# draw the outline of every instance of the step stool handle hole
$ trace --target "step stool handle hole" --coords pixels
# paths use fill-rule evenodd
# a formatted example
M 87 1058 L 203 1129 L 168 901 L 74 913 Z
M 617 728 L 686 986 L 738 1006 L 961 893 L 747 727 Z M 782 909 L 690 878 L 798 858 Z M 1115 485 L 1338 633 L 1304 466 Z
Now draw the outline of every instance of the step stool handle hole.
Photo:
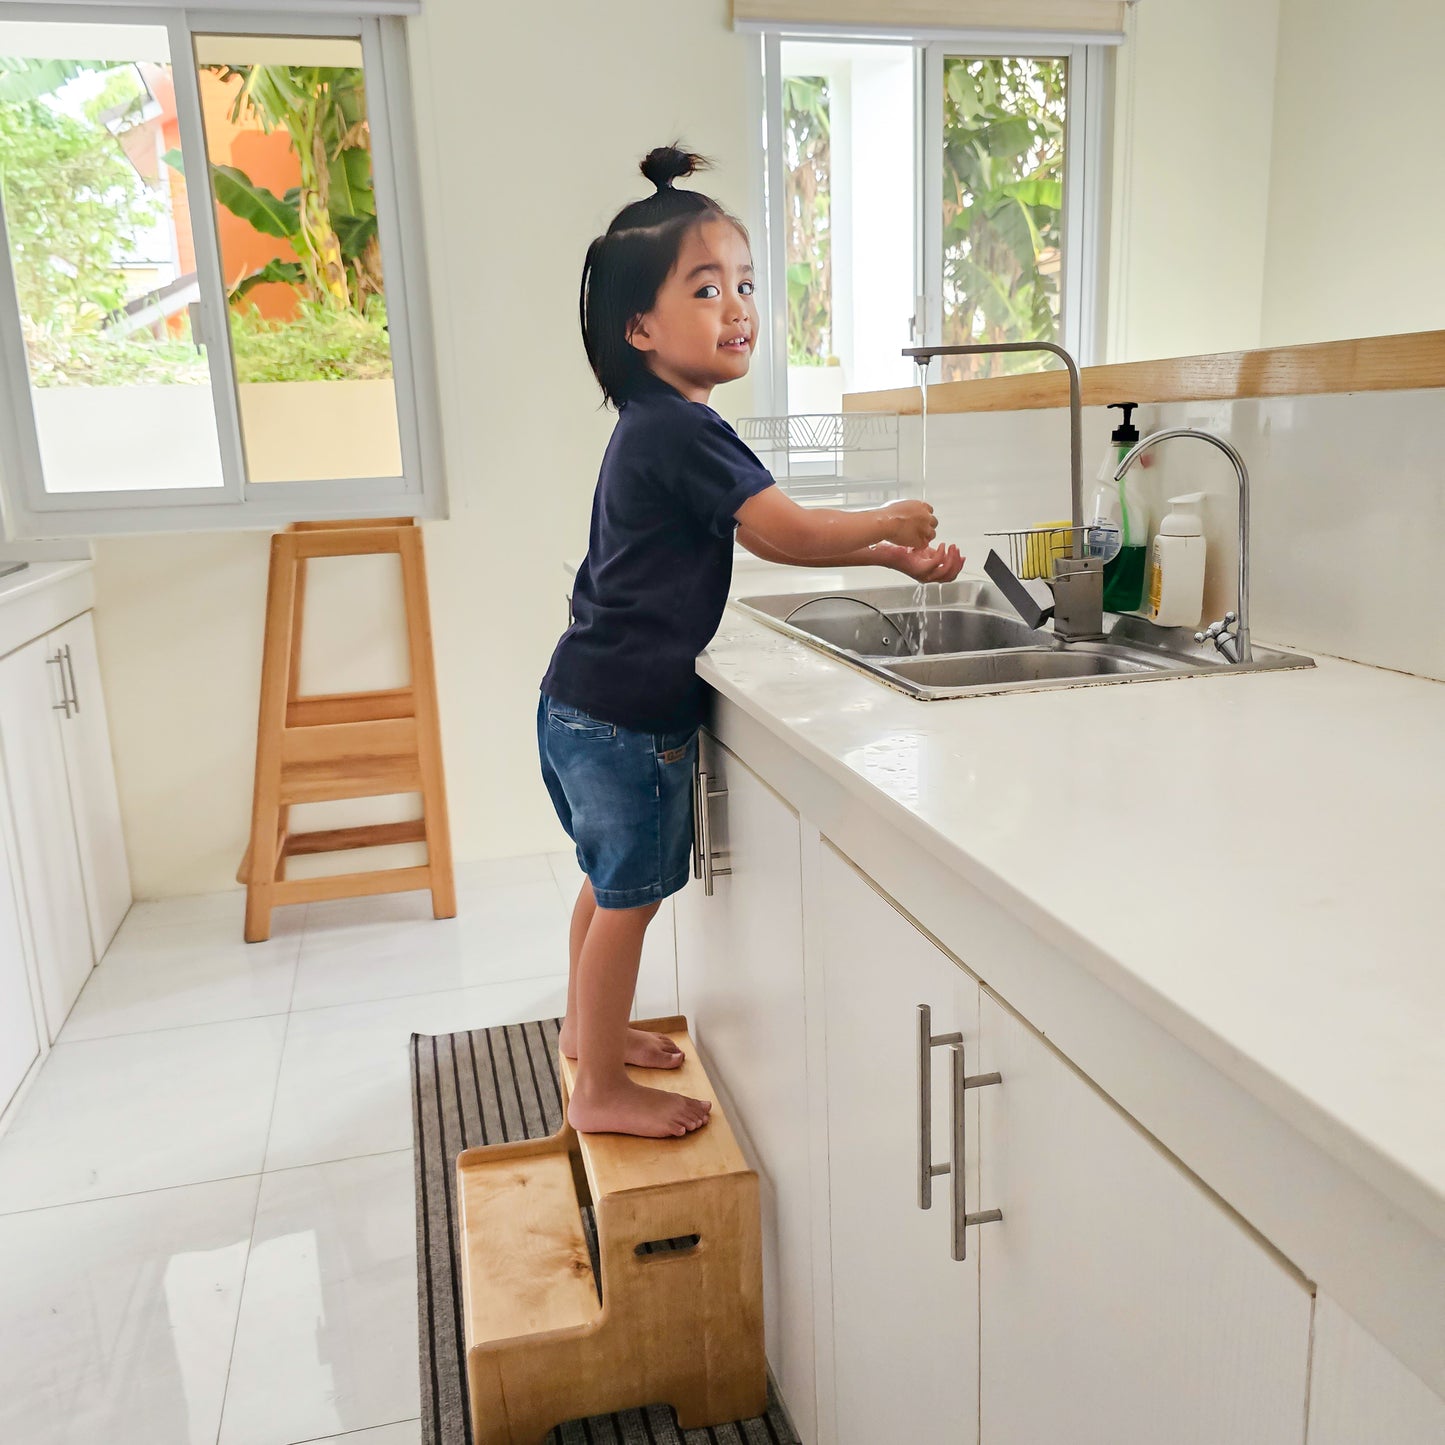
M 670 1238 L 646 1241 L 637 1245 L 634 1250 L 635 1257 L 647 1258 L 659 1255 L 673 1255 L 692 1251 L 699 1245 L 701 1236 L 697 1233 Z

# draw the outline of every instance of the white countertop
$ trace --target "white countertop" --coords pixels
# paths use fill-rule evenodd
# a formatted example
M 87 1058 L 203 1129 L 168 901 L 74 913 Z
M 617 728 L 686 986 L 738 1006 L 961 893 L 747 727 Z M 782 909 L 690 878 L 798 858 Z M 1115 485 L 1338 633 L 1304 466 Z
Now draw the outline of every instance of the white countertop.
M 1321 657 L 1315 670 L 1180 679 L 923 702 L 907 697 L 731 608 L 697 669 L 705 681 L 915 838 L 1322 1147 L 1445 1239 L 1445 949 L 1438 920 L 1445 791 L 1445 685 Z M 889 584 L 891 573 L 739 568 L 732 594 Z
M 24 568 L 0 578 L 0 657 L 20 647 L 94 604 L 93 561 L 84 560 L 32 561 Z

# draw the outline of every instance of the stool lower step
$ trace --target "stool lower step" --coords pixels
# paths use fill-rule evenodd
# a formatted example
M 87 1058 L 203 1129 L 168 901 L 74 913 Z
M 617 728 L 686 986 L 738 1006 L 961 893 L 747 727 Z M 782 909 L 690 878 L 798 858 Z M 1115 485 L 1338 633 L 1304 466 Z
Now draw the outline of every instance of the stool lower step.
M 569 1154 L 547 1141 L 529 1151 L 524 1146 L 497 1159 L 492 1149 L 467 1150 L 458 1158 L 459 1208 L 465 1254 L 462 1267 L 466 1339 L 475 1343 L 493 1343 L 522 1336 L 584 1326 L 598 1318 L 602 1309 L 585 1238 Z
M 768 1405 L 763 1330 L 758 1176 L 747 1167 L 717 1103 L 708 1123 L 692 1135 L 664 1141 L 577 1133 L 565 1124 L 551 1138 L 465 1150 L 457 1161 L 468 1385 L 475 1445 L 541 1445 L 550 1429 L 567 1420 L 657 1404 L 671 1405 L 685 1430 L 761 1416 Z M 628 1069 L 635 1081 L 715 1098 L 681 1018 L 643 1022 L 674 1037 L 688 1057 L 681 1071 Z M 601 1305 L 582 1227 L 581 1207 L 590 1202 L 594 1208 L 600 1269 Z M 570 1060 L 561 1059 L 564 1096 L 571 1082 Z

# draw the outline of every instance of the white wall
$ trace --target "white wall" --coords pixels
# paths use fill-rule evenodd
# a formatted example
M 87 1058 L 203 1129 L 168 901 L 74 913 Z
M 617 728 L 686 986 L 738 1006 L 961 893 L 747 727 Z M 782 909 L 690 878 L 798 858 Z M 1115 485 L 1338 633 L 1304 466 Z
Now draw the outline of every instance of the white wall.
M 583 0 L 539 0 L 525 6 L 479 6 L 463 0 L 433 0 L 410 26 L 452 520 L 425 525 L 453 844 L 461 860 L 564 846 L 537 770 L 534 727 L 537 686 L 566 617 L 562 560 L 585 549 L 591 492 L 610 426 L 577 336 L 577 289 L 585 246 L 623 203 L 647 192 L 635 164 L 651 147 L 679 138 L 719 163 L 696 182 L 762 232 L 747 203 L 756 147 L 746 113 L 747 81 L 754 41 L 730 31 L 727 0 L 681 6 L 662 0 L 627 0 L 600 8 Z M 267 560 L 266 535 L 229 533 L 107 540 L 96 543 L 97 620 L 131 869 L 138 897 L 232 887 L 249 823 Z M 397 641 L 375 570 L 355 568 L 317 595 L 316 637 L 310 668 L 315 687 L 381 685 L 398 664 Z M 715 393 L 714 402 L 729 417 L 753 410 L 747 381 Z
M 1335 0 L 1281 0 L 1262 345 L 1280 345 L 1445 327 L 1445 267 L 1440 266 L 1441 237 L 1445 232 L 1445 165 L 1439 150 L 1445 131 L 1445 89 L 1440 80 L 1440 60 L 1445 51 L 1445 7 L 1436 0 L 1376 0 L 1367 6 Z
M 1128 39 L 1117 55 L 1104 361 L 1137 360 L 1259 346 L 1265 268 L 1279 0 L 1142 0 L 1129 8 Z
M 1445 171 L 1437 146 L 1445 127 L 1445 89 L 1438 80 L 1439 57 L 1445 52 L 1445 5 L 1429 0 L 1212 0 L 1142 0 L 1130 10 L 1128 43 L 1117 54 L 1105 360 L 1120 361 L 1304 343 L 1445 327 L 1445 272 L 1436 261 L 1445 220 Z

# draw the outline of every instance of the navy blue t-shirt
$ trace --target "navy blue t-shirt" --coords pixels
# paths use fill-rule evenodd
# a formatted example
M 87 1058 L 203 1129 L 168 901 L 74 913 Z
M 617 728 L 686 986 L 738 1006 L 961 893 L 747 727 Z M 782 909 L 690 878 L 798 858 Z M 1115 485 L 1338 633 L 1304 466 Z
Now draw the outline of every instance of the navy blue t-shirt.
M 575 578 L 572 601 L 573 622 L 557 645 L 540 687 L 552 698 L 619 726 L 646 732 L 685 731 L 700 722 L 702 693 L 694 662 L 716 633 L 730 588 L 736 511 L 747 499 L 774 483 L 771 475 L 731 427 L 710 406 L 692 401 L 648 372 L 624 404 L 604 456 L 594 498 L 588 551 Z

